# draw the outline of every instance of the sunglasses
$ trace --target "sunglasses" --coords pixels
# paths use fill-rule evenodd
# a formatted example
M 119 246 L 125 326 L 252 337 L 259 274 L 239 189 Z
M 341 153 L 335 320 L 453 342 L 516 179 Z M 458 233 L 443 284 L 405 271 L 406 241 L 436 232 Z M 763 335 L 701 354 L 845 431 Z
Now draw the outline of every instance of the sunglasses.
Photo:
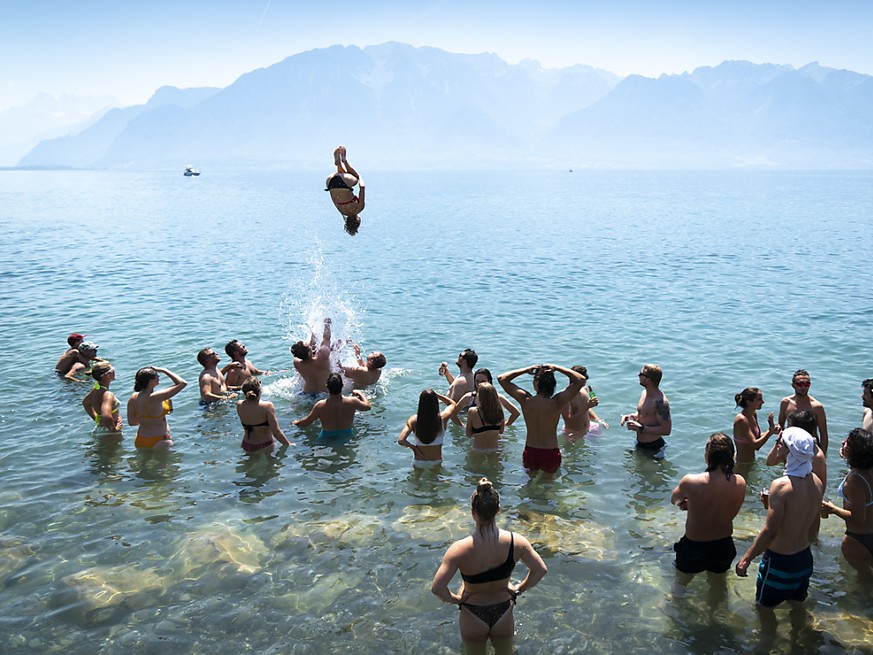
M 809 387 L 811 386 L 811 382 L 805 381 L 798 381 L 794 383 L 794 386 L 799 387 Z

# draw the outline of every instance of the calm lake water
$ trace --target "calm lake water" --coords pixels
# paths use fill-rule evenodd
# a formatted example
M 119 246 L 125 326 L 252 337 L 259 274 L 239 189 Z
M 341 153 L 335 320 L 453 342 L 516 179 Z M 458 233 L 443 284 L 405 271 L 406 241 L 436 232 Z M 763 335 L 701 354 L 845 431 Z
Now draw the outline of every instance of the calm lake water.
M 0 172 L 0 318 L 14 363 L 0 379 L 0 571 L 3 605 L 0 628 L 3 653 L 286 653 L 459 652 L 457 611 L 430 595 L 429 584 L 447 544 L 470 532 L 469 496 L 480 475 L 491 477 L 503 497 L 500 524 L 529 536 L 550 567 L 548 576 L 518 603 L 516 647 L 518 653 L 842 652 L 867 650 L 873 638 L 870 589 L 861 590 L 839 551 L 843 521 L 824 520 L 807 608 L 814 618 L 793 629 L 787 609 L 779 609 L 776 633 L 762 628 L 753 604 L 755 563 L 747 580 L 728 575 L 725 590 L 712 592 L 699 575 L 684 599 L 671 599 L 673 543 L 683 532 L 684 516 L 668 500 L 681 475 L 702 470 L 704 439 L 732 424 L 734 394 L 749 384 L 763 388 L 767 410 L 777 410 L 795 368 L 810 369 L 813 393 L 827 408 L 832 444 L 861 422 L 860 381 L 873 375 L 870 352 L 873 173 L 375 172 L 368 174 L 368 205 L 360 235 L 349 238 L 322 188 L 326 172 L 257 174 L 207 171 L 198 179 L 180 173 Z M 555 480 L 530 479 L 520 466 L 525 425 L 511 426 L 498 456 L 473 454 L 461 430 L 450 427 L 440 470 L 417 471 L 396 438 L 424 387 L 446 388 L 436 368 L 468 346 L 493 373 L 541 362 L 587 365 L 610 430 L 564 447 L 564 465 Z M 289 369 L 291 343 L 333 316 L 336 336 L 386 353 L 389 363 L 351 442 L 331 445 L 289 425 L 309 410 L 296 379 L 286 371 L 263 379 L 294 447 L 251 458 L 239 448 L 242 432 L 232 406 L 204 409 L 198 405 L 196 351 L 240 338 L 259 368 Z M 170 423 L 176 445 L 166 461 L 135 451 L 131 428 L 117 450 L 96 444 L 80 402 L 87 385 L 63 383 L 50 372 L 71 331 L 87 332 L 119 371 L 113 391 L 126 403 L 137 368 L 166 365 L 192 383 L 177 399 Z M 636 373 L 644 362 L 660 363 L 675 419 L 666 459 L 658 463 L 636 453 L 617 419 L 639 399 Z M 759 464 L 749 475 L 749 497 L 734 527 L 740 553 L 764 523 L 755 492 L 778 474 Z M 832 448 L 827 496 L 832 497 L 846 467 Z

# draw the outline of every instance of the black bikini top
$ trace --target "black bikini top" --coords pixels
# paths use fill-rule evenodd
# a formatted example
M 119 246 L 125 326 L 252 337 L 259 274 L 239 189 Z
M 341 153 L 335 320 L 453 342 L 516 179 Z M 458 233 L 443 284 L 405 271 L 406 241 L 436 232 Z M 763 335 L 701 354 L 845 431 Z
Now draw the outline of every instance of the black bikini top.
M 501 564 L 497 566 L 480 573 L 472 575 L 466 575 L 462 573 L 463 580 L 467 583 L 477 584 L 502 580 L 510 577 L 515 567 L 514 552 L 514 535 L 510 532 L 511 539 L 510 546 L 506 560 Z
M 269 422 L 270 421 L 266 420 L 262 423 L 256 424 L 249 424 L 241 423 L 244 428 L 246 433 L 249 434 L 254 428 L 259 427 L 264 427 L 269 426 Z
M 501 429 L 501 425 L 483 425 L 479 427 L 475 427 L 471 428 L 471 432 L 474 434 L 482 433 L 488 431 L 495 430 L 499 431 Z

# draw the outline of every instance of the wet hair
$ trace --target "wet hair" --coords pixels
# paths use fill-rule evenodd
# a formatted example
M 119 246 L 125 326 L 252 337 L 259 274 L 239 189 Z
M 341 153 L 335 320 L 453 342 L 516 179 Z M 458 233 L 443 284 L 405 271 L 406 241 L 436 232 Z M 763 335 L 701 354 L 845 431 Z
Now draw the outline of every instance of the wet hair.
M 859 427 L 849 431 L 846 441 L 844 452 L 846 460 L 850 467 L 858 469 L 867 469 L 873 467 L 873 433 Z
M 209 346 L 200 350 L 197 355 L 197 360 L 200 365 L 205 367 L 207 364 L 206 360 L 208 353 L 212 350 Z
M 717 470 L 721 470 L 729 478 L 734 469 L 735 459 L 735 449 L 732 439 L 723 433 L 719 432 L 711 435 L 707 441 L 705 448 L 705 457 L 707 464 L 706 471 L 711 472 Z
M 494 488 L 493 485 L 487 478 L 483 477 L 479 481 L 476 489 L 471 496 L 471 505 L 472 509 L 476 514 L 480 521 L 480 529 L 491 526 L 497 513 L 500 508 L 499 495 Z
M 460 357 L 466 362 L 470 369 L 471 369 L 477 364 L 478 360 L 478 355 L 473 350 L 468 348 L 461 352 Z
M 439 400 L 433 389 L 426 389 L 420 394 L 414 432 L 416 436 L 421 443 L 428 444 L 432 443 L 436 438 L 443 428 L 439 410 Z
M 474 374 L 474 384 L 475 382 L 475 378 L 481 374 L 485 376 L 486 380 L 489 384 L 493 384 L 493 377 L 489 369 L 484 367 L 476 370 Z
M 752 401 L 758 398 L 761 393 L 760 389 L 756 387 L 747 387 L 734 396 L 737 407 L 745 408 Z
M 134 391 L 137 392 L 141 391 L 146 388 L 151 380 L 159 376 L 156 369 L 152 367 L 145 367 L 138 370 L 135 376 Z
M 361 218 L 357 215 L 353 215 L 351 216 L 345 216 L 344 221 L 344 228 L 345 232 L 351 236 L 356 235 L 359 229 L 361 224 Z
M 660 366 L 652 364 L 645 364 L 642 368 L 648 378 L 657 386 L 659 385 L 662 378 L 663 372 Z
M 382 369 L 387 363 L 386 357 L 380 352 L 370 353 L 374 356 L 372 358 L 373 368 Z
M 112 364 L 104 360 L 105 361 L 100 361 L 93 364 L 90 371 L 90 375 L 95 381 L 99 381 L 103 377 L 112 369 Z
M 299 341 L 291 346 L 291 351 L 294 356 L 302 360 L 307 360 L 311 358 L 311 350 L 309 346 L 302 341 Z
M 572 366 L 571 369 L 572 370 L 582 375 L 587 379 L 588 378 L 588 374 L 587 367 L 579 365 L 575 366 Z
M 499 425 L 504 421 L 504 416 L 497 392 L 493 385 L 486 382 L 478 386 L 477 399 L 477 406 L 478 413 L 483 425 Z
M 229 357 L 233 357 L 234 353 L 240 350 L 241 343 L 235 339 L 227 343 L 224 349 L 226 353 Z
M 815 436 L 817 441 L 817 420 L 815 416 L 811 411 L 805 410 L 799 410 L 790 413 L 787 418 L 787 422 L 789 426 L 798 427 L 806 431 L 811 435 Z
M 792 377 L 792 384 L 795 384 L 794 383 L 798 377 L 810 377 L 810 375 L 808 371 L 804 369 L 799 369 L 797 370 L 796 370 Z
M 341 394 L 343 387 L 343 382 L 342 378 L 339 373 L 334 372 L 329 374 L 326 384 L 328 390 L 330 394 L 334 395 Z
M 862 389 L 863 389 L 873 394 L 873 378 L 869 378 L 871 379 L 866 379 L 862 381 Z
M 533 375 L 534 386 L 537 393 L 543 392 L 546 397 L 549 398 L 553 395 L 557 384 L 554 373 L 551 369 L 540 366 L 535 371 Z
M 241 388 L 243 393 L 248 400 L 256 400 L 261 394 L 262 386 L 261 382 L 258 378 L 251 376 L 244 381 Z

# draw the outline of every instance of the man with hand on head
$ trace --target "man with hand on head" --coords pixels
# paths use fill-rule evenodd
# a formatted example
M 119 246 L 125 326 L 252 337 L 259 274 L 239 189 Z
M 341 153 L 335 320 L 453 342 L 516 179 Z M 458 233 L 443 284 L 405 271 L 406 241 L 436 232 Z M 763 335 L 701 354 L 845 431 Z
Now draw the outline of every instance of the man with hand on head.
M 769 493 L 769 504 L 765 524 L 752 545 L 740 559 L 736 566 L 737 576 L 745 577 L 752 560 L 762 554 L 756 585 L 756 603 L 764 607 L 771 608 L 786 600 L 800 602 L 806 599 L 813 565 L 809 534 L 813 524 L 820 515 L 823 492 L 822 482 L 813 472 L 814 438 L 800 427 L 790 427 L 783 430 L 775 446 L 784 451 L 786 464 L 785 475 L 771 482 Z

